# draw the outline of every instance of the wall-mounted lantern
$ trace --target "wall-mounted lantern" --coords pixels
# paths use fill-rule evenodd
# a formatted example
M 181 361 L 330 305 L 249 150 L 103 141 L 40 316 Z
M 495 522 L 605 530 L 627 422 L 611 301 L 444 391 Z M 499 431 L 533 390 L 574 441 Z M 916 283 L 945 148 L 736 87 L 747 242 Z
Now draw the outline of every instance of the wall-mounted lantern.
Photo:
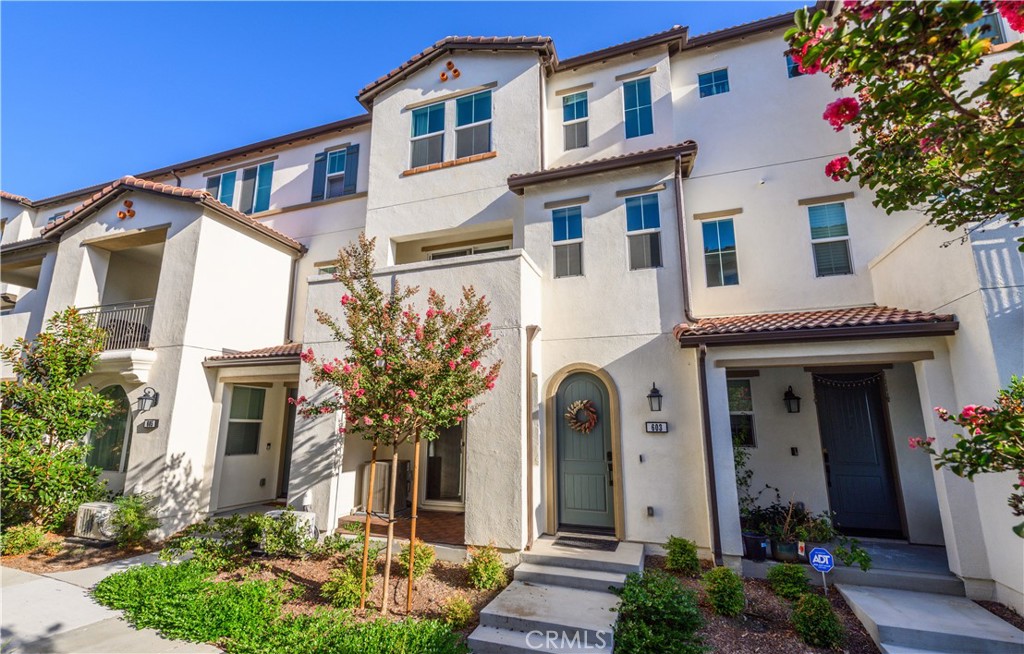
M 801 398 L 793 392 L 792 386 L 789 386 L 787 390 L 784 394 L 783 400 L 785 404 L 788 413 L 800 413 L 800 404 Z
M 137 401 L 139 412 L 145 412 L 157 406 L 159 401 L 159 393 L 151 387 L 147 387 Z
M 654 383 L 652 381 L 652 390 L 648 393 L 647 398 L 649 402 L 650 410 L 653 412 L 657 412 L 661 411 L 663 397 L 661 393 Z

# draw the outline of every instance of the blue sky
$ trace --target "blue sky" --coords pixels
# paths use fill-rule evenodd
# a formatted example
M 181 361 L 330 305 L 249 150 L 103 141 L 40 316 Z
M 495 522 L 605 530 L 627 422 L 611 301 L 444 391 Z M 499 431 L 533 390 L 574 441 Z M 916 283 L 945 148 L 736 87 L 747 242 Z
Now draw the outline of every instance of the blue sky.
M 607 2 L 529 3 L 469 2 L 163 3 L 25 3 L 0 1 L 0 188 L 37 199 L 363 113 L 354 96 L 357 90 L 445 35 L 544 35 L 553 37 L 560 58 L 565 58 L 683 24 L 696 34 L 792 10 L 802 2 Z

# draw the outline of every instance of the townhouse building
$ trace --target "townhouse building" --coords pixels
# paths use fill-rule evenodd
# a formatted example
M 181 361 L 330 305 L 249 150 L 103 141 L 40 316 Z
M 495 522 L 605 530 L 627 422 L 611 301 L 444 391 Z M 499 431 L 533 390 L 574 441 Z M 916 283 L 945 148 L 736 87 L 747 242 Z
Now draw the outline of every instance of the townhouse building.
M 459 521 L 461 544 L 495 544 L 512 554 L 529 547 L 538 536 L 568 529 L 602 532 L 630 542 L 662 543 L 672 534 L 695 540 L 706 556 L 736 566 L 742 553 L 734 447 L 747 447 L 755 488 L 768 484 L 816 512 L 830 510 L 850 534 L 941 547 L 970 594 L 1024 608 L 1024 552 L 1005 501 L 1012 475 L 983 475 L 972 483 L 932 468 L 927 457 L 906 447 L 907 437 L 927 435 L 949 444 L 952 433 L 931 408 L 989 401 L 1024 364 L 1024 266 L 1014 245 L 1021 229 L 995 225 L 954 244 L 916 211 L 886 215 L 873 206 L 871 191 L 825 178 L 824 165 L 851 147 L 849 132 L 832 132 L 820 112 L 837 95 L 823 76 L 802 75 L 785 54 L 789 14 L 696 36 L 681 27 L 563 60 L 547 37 L 447 37 L 357 92 L 364 114 L 39 201 L 2 194 L 3 343 L 38 333 L 49 315 L 72 304 L 94 313 L 108 335 L 92 383 L 122 407 L 95 433 L 93 457 L 113 489 L 156 494 L 165 534 L 215 512 L 281 499 L 315 512 L 322 531 L 364 508 L 369 445 L 339 436 L 340 417 L 297 418 L 287 398 L 317 395 L 298 353 L 310 347 L 322 358 L 344 355 L 313 311 L 340 312 L 341 285 L 332 276 L 337 251 L 363 232 L 376 239 L 377 275 L 453 296 L 469 283 L 488 296 L 503 369 L 496 388 L 469 421 L 426 446 L 419 492 L 424 508 Z M 575 430 L 565 414 L 585 401 L 598 417 L 590 432 Z M 1022 36 L 990 17 L 1003 42 Z

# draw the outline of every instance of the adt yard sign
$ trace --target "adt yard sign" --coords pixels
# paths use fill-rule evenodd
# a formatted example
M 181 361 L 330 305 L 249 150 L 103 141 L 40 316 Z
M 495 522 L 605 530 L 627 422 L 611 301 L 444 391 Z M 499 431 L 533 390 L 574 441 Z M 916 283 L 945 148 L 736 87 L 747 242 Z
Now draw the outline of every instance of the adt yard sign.
M 834 568 L 834 558 L 828 551 L 822 548 L 813 548 L 808 556 L 811 566 L 822 574 L 822 580 L 825 593 L 827 596 L 827 583 L 825 575 Z
M 828 551 L 822 548 L 814 548 L 809 555 L 809 560 L 812 567 L 819 572 L 826 573 L 831 571 L 834 567 L 834 558 Z

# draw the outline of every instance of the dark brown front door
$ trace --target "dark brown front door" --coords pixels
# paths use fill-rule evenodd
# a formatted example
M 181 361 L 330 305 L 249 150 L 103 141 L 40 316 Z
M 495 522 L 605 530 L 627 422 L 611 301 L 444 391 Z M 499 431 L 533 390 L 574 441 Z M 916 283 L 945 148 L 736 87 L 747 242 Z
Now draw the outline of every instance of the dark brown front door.
M 903 536 L 889 446 L 890 437 L 883 407 L 881 373 L 864 374 L 814 374 L 815 395 L 831 509 L 841 532 L 853 535 L 865 535 L 885 537 L 899 537 Z

